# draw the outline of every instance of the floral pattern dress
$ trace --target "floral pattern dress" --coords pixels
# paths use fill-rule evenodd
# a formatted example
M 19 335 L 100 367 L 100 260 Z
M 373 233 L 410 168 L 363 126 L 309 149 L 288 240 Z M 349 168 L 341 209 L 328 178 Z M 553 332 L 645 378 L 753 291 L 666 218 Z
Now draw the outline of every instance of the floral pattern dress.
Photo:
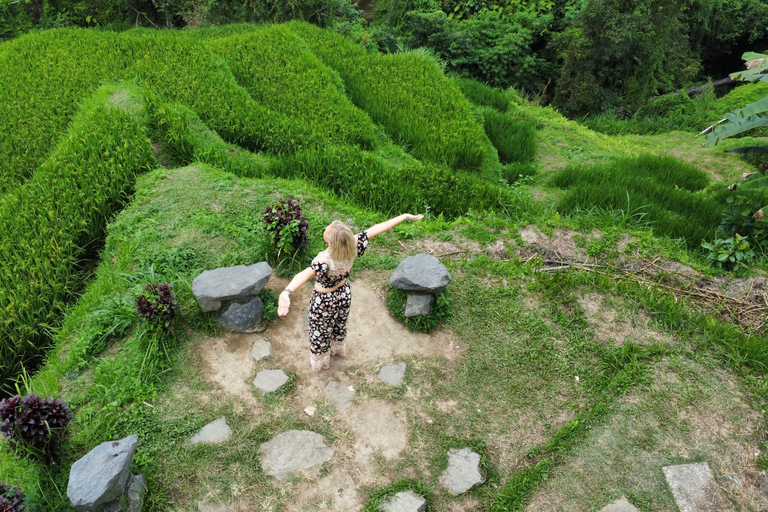
M 310 267 L 315 271 L 316 282 L 325 289 L 333 288 L 346 280 L 346 282 L 333 291 L 324 293 L 312 290 L 308 312 L 310 349 L 310 360 L 314 371 L 328 367 L 331 355 L 346 356 L 345 340 L 347 332 L 347 322 L 351 301 L 351 289 L 347 280 L 352 268 L 351 262 L 348 266 L 340 265 L 332 260 L 327 250 L 317 254 Z M 361 257 L 367 248 L 369 239 L 368 235 L 365 231 L 356 235 L 357 241 L 356 257 Z

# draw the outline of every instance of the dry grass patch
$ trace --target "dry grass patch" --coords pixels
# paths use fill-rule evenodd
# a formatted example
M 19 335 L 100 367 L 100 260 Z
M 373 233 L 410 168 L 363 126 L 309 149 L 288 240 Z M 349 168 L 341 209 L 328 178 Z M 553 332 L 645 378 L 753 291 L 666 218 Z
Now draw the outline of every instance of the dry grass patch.
M 605 424 L 594 429 L 591 434 L 542 487 L 527 506 L 526 511 L 568 511 L 597 510 L 623 495 L 645 510 L 673 512 L 677 510 L 663 475 L 662 466 L 707 461 L 713 473 L 716 491 L 715 500 L 720 500 L 723 510 L 762 510 L 768 507 L 768 497 L 759 491 L 760 474 L 755 467 L 755 456 L 758 445 L 757 432 L 763 420 L 760 414 L 750 408 L 737 380 L 725 372 L 679 358 L 670 358 L 655 365 L 650 383 L 636 390 L 615 404 L 612 416 Z M 737 485 L 727 478 L 732 477 L 741 482 Z

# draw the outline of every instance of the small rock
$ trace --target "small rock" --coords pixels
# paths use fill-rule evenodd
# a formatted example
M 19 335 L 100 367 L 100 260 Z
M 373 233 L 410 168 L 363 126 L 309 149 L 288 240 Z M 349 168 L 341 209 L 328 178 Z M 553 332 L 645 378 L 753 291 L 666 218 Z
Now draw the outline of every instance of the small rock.
M 378 375 L 379 379 L 383 380 L 393 386 L 399 386 L 402 382 L 406 368 L 406 363 L 399 363 L 401 364 L 386 366 L 382 367 Z
M 602 508 L 599 512 L 641 512 L 626 499 L 626 497 L 622 497 L 622 498 Z
M 713 478 L 708 463 L 699 463 L 662 467 L 666 479 L 674 496 L 680 512 L 698 512 L 709 510 L 707 504 L 711 499 L 709 486 Z
M 100 444 L 72 465 L 67 488 L 67 494 L 73 506 L 81 510 L 92 509 L 105 505 L 123 495 L 130 484 L 129 478 L 131 478 L 130 467 L 139 440 L 136 434 L 117 441 L 111 441 Z
M 433 294 L 442 291 L 450 282 L 452 278 L 446 269 L 435 256 L 423 253 L 405 258 L 395 270 L 389 281 L 390 286 L 400 290 L 416 292 L 424 294 Z
M 480 455 L 466 447 L 461 449 L 450 449 L 448 455 L 448 466 L 445 472 L 441 475 L 441 480 L 453 495 L 461 494 L 485 482 L 485 478 L 480 474 Z
M 263 394 L 276 391 L 278 389 L 287 382 L 289 381 L 289 376 L 279 369 L 273 370 L 265 370 L 258 372 L 253 382 L 254 386 Z
M 219 314 L 216 319 L 225 329 L 236 332 L 250 332 L 255 329 L 262 319 L 263 303 L 260 297 L 255 296 L 250 298 L 239 301 L 230 302 L 221 309 Z
M 191 437 L 190 442 L 191 445 L 195 445 L 201 443 L 206 443 L 217 444 L 225 442 L 229 440 L 232 432 L 226 421 L 226 417 L 221 417 L 203 427 L 200 431 Z
M 281 433 L 268 442 L 262 444 L 260 448 L 262 466 L 267 474 L 271 475 L 280 480 L 284 479 L 297 471 L 318 465 L 330 459 L 333 455 L 334 449 L 326 445 L 325 439 L 322 435 L 309 431 L 292 430 Z
M 221 268 L 203 272 L 193 280 L 192 287 L 193 294 L 198 304 L 203 312 L 217 311 L 222 307 L 222 301 L 241 300 L 257 295 L 267 283 L 272 273 L 271 267 L 264 261 L 250 266 L 241 265 Z
M 263 340 L 257 340 L 254 344 L 251 352 L 250 357 L 257 362 L 263 359 L 268 358 L 273 356 L 273 351 L 271 343 L 267 341 Z
M 434 295 L 430 294 L 409 294 L 404 309 L 404 317 L 412 317 L 422 315 L 426 315 L 430 312 L 432 303 L 434 302 Z
M 326 385 L 326 390 L 329 394 L 332 401 L 340 411 L 346 410 L 351 404 L 351 399 L 354 394 L 354 388 L 350 389 L 352 387 L 346 388 L 342 387 L 338 381 L 331 381 Z
M 304 409 L 304 411 L 305 413 L 310 416 L 314 416 L 316 409 L 314 406 L 309 406 Z
M 128 501 L 127 508 L 127 512 L 140 512 L 143 506 L 143 496 L 147 489 L 146 481 L 142 475 L 132 475 L 132 480 L 128 489 Z
M 382 512 L 425 512 L 427 503 L 426 499 L 410 489 L 409 491 L 399 492 L 380 505 L 379 507 Z
M 198 501 L 197 505 L 200 512 L 226 512 L 227 510 L 226 504 L 211 504 L 205 501 Z

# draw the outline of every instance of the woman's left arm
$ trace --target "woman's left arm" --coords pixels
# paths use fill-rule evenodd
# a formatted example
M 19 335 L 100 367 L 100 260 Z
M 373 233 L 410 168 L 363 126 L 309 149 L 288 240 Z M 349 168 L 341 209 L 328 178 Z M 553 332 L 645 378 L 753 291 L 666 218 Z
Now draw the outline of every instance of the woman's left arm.
M 401 215 L 375 225 L 366 230 L 369 238 L 371 238 L 391 229 L 400 223 L 407 220 L 421 220 L 425 216 L 422 214 L 415 215 L 409 214 L 401 214 Z

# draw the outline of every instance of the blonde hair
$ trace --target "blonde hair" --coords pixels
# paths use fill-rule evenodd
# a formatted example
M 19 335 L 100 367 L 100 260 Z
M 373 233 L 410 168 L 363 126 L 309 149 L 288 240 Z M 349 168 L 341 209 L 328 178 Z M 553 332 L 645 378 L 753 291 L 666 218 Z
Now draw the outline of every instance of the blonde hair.
M 329 255 L 334 261 L 344 266 L 351 264 L 355 258 L 357 249 L 356 238 L 352 231 L 348 226 L 341 222 L 336 220 L 331 223 L 328 233 Z

